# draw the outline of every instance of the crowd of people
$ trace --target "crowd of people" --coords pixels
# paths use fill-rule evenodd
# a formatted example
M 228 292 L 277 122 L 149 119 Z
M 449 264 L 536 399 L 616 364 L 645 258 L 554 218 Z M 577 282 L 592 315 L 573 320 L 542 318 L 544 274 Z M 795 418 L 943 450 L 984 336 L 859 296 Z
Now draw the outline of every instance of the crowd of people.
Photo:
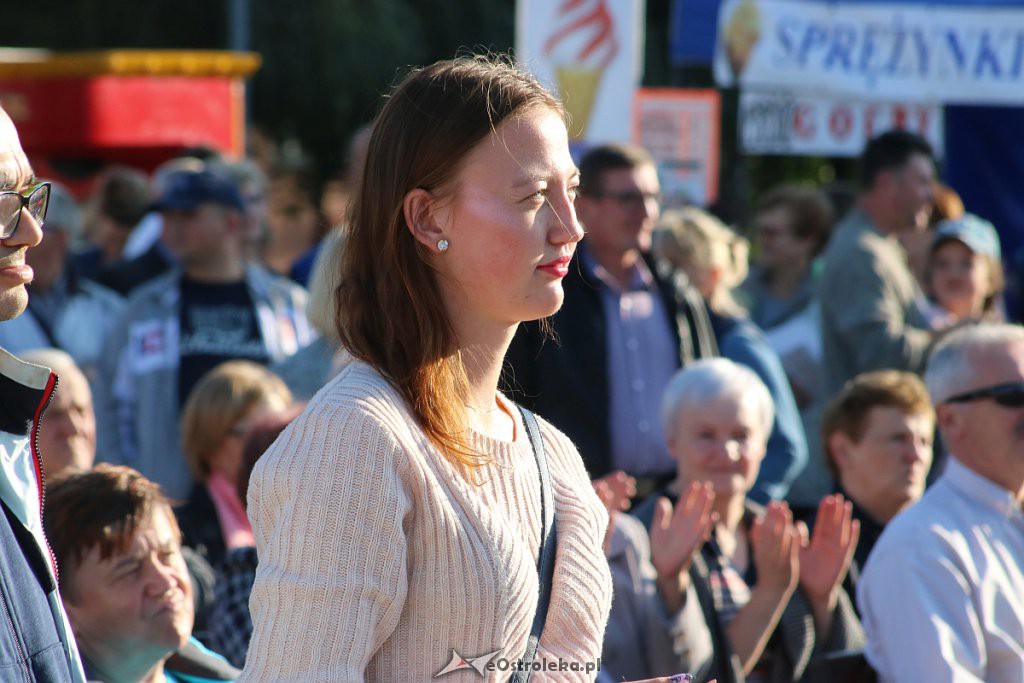
M 999 233 L 939 183 L 929 143 L 906 131 L 886 131 L 866 144 L 857 195 L 847 207 L 810 185 L 774 187 L 752 206 L 750 225 L 729 227 L 707 209 L 663 205 L 656 163 L 646 150 L 622 142 L 595 147 L 572 159 L 562 104 L 534 79 L 499 59 L 465 57 L 414 70 L 389 94 L 373 124 L 354 136 L 347 171 L 321 188 L 301 164 L 225 159 L 212 150 L 193 150 L 147 174 L 110 167 L 85 199 L 33 174 L 10 119 L 0 110 L 0 530 L 0 597 L 9 628 L 0 633 L 0 677 L 36 681 L 309 681 L 471 679 L 642 681 L 790 682 L 812 681 L 1024 681 L 1024 329 L 1005 321 Z

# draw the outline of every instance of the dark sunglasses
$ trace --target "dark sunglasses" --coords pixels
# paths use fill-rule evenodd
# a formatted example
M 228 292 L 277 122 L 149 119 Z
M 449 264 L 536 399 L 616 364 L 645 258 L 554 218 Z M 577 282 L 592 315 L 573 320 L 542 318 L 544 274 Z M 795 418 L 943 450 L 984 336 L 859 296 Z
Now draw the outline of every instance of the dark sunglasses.
M 983 388 L 956 395 L 946 399 L 944 403 L 964 403 L 979 400 L 990 399 L 999 405 L 1005 407 L 1024 407 L 1024 382 L 1002 384 Z
M 44 182 L 32 187 L 24 193 L 9 191 L 0 192 L 0 240 L 5 240 L 11 238 L 18 228 L 23 211 L 27 208 L 31 216 L 41 228 L 43 224 L 47 210 L 50 192 L 50 183 Z

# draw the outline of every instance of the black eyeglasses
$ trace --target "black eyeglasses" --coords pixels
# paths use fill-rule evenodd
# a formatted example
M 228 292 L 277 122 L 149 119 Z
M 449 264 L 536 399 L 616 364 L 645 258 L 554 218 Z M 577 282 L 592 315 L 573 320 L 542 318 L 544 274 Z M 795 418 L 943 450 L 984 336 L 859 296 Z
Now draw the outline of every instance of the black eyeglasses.
M 1024 382 L 1003 384 L 982 388 L 956 395 L 946 399 L 944 403 L 964 403 L 979 400 L 990 399 L 1001 406 L 1011 408 L 1024 406 Z
M 23 210 L 27 208 L 33 219 L 42 227 L 48 207 L 50 192 L 50 183 L 44 182 L 36 185 L 24 193 L 9 191 L 0 192 L 0 240 L 6 240 L 12 237 L 18 228 Z
M 615 201 L 622 206 L 627 207 L 641 206 L 650 200 L 661 204 L 662 198 L 660 193 L 634 191 L 631 190 L 616 192 L 599 192 L 592 195 L 597 198 L 607 198 Z

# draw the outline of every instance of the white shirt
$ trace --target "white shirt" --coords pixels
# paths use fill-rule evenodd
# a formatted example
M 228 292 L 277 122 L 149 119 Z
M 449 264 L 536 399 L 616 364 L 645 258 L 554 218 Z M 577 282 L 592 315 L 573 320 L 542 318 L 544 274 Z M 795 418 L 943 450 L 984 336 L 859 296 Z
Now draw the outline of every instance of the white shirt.
M 868 643 L 865 654 L 883 682 L 960 682 L 1021 683 L 1024 679 L 1024 514 L 1009 492 L 951 458 L 942 477 L 917 503 L 891 521 L 870 556 L 856 591 Z

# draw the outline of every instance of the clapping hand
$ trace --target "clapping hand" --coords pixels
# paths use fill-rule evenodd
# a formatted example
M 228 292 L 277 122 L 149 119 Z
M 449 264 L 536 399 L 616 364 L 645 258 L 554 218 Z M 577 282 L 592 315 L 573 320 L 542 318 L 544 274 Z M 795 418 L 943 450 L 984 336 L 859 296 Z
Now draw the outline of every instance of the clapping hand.
M 592 484 L 609 511 L 625 511 L 629 509 L 631 504 L 631 498 L 636 495 L 636 482 L 634 478 L 619 469 L 593 481 Z
M 631 504 L 630 498 L 636 494 L 635 479 L 622 471 L 616 471 L 598 479 L 592 480 L 592 485 L 598 497 L 609 513 L 609 520 L 603 544 L 606 555 L 610 552 L 610 544 L 615 515 L 620 512 L 628 510 Z
M 651 544 L 651 559 L 658 576 L 658 586 L 670 614 L 682 607 L 684 593 L 688 585 L 688 573 L 693 557 L 707 539 L 715 522 L 716 516 L 712 511 L 715 494 L 710 483 L 692 482 L 679 498 L 675 507 L 663 496 L 656 503 L 650 534 Z
M 813 532 L 808 542 L 806 525 L 800 524 L 801 541 L 799 582 L 812 605 L 830 612 L 835 607 L 839 588 L 850 566 L 859 537 L 859 522 L 852 519 L 852 504 L 838 494 L 824 497 L 819 505 Z
M 775 501 L 768 504 L 764 515 L 753 522 L 750 535 L 757 575 L 757 588 L 766 589 L 785 599 L 789 597 L 795 589 L 800 576 L 800 538 L 799 533 L 792 520 L 792 515 L 787 504 Z

